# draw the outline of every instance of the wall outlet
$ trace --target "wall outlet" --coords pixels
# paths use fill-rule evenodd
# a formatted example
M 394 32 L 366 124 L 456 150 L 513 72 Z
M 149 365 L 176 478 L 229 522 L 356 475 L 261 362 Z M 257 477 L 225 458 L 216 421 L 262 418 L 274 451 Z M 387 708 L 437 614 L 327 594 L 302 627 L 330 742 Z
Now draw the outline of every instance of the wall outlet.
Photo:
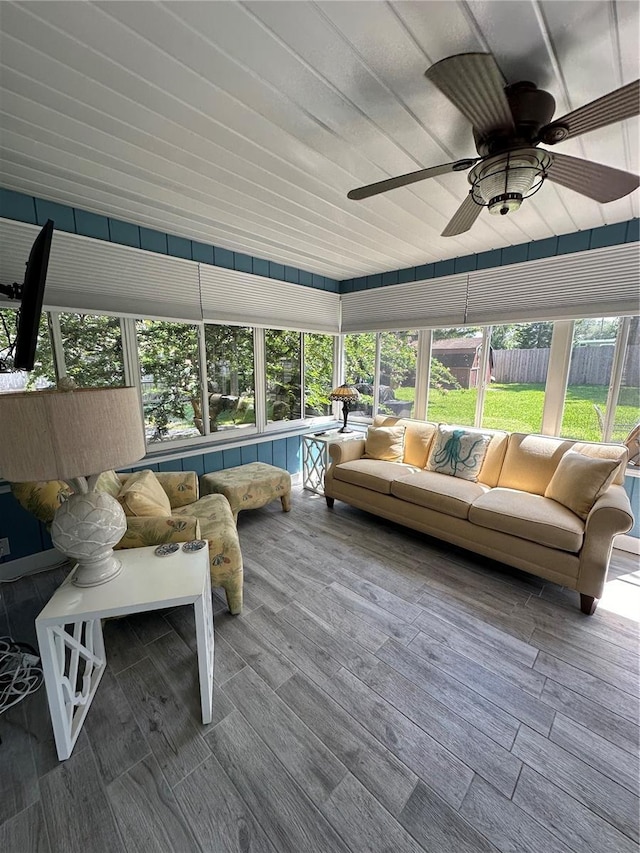
M 8 536 L 4 538 L 0 538 L 0 558 L 10 555 L 10 549 Z

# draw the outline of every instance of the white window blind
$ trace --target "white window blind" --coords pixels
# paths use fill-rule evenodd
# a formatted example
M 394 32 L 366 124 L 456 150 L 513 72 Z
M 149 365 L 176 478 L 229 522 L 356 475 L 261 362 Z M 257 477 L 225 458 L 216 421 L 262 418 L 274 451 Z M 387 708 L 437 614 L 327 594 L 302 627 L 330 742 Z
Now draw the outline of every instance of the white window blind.
M 337 334 L 339 330 L 339 318 L 340 296 L 335 293 L 279 281 L 264 277 L 223 268 L 199 264 L 203 319 L 221 323 L 239 323 L 250 326 Z
M 44 300 L 45 308 L 113 313 L 126 316 L 146 316 L 190 320 L 201 320 L 197 263 L 193 262 L 54 230 Z M 36 226 L 0 219 L 0 282 L 23 282 L 25 266 L 32 243 L 40 229 Z
M 565 319 L 636 314 L 639 308 L 639 265 L 638 242 L 559 256 L 469 273 L 469 291 L 466 322 L 474 326 L 504 322 Z
M 462 325 L 464 321 L 467 290 L 467 274 L 460 274 L 451 276 L 342 294 L 342 332 L 357 332 L 387 330 L 397 330 L 435 326 Z

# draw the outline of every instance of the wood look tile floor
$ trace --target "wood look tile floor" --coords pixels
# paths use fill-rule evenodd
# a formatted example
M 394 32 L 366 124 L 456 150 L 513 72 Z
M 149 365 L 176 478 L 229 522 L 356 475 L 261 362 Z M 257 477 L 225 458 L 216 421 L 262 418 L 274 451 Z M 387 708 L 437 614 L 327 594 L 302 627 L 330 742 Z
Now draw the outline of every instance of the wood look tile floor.
M 297 489 L 290 514 L 282 514 L 279 503 L 239 516 L 239 531 L 245 562 L 245 609 L 242 617 L 230 617 L 221 597 L 214 593 L 216 633 L 214 721 L 201 725 L 192 615 L 186 607 L 106 623 L 105 628 L 109 665 L 71 759 L 57 762 L 43 689 L 0 717 L 0 849 L 5 853 L 172 852 L 362 853 L 490 853 L 631 853 L 639 848 L 638 630 L 640 583 L 637 557 L 616 551 L 605 596 L 593 618 L 580 614 L 576 594 L 383 521 L 339 502 L 329 512 L 322 498 Z M 54 570 L 0 587 L 0 633 L 35 644 L 34 618 L 64 575 Z

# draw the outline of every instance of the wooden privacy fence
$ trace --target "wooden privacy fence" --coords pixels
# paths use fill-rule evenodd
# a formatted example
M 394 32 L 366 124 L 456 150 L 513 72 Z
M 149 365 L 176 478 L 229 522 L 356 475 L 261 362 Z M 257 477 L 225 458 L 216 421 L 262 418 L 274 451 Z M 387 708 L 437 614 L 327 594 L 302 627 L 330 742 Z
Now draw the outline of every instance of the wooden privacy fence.
M 495 382 L 527 384 L 532 383 L 545 384 L 549 358 L 549 349 L 533 349 L 493 350 L 493 377 Z M 569 385 L 609 385 L 613 361 L 614 345 L 593 346 L 575 347 L 572 352 Z M 640 346 L 629 346 L 627 352 L 623 374 L 623 386 L 640 387 Z

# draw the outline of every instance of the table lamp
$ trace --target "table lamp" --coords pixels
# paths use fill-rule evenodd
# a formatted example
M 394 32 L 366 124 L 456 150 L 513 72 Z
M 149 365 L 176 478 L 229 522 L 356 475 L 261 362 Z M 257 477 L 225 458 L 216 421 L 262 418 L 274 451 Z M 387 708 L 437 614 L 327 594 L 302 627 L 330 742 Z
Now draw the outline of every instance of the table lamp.
M 351 404 L 358 401 L 360 395 L 358 390 L 354 386 L 344 383 L 331 392 L 329 399 L 333 401 L 343 402 L 343 416 L 344 422 L 342 427 L 338 432 L 345 433 L 353 431 L 347 427 L 347 419 Z
M 132 464 L 142 458 L 146 451 L 141 408 L 137 390 L 134 386 L 113 388 L 79 388 L 72 390 L 50 390 L 0 393 L 0 475 L 9 482 L 60 480 L 67 482 L 74 493 L 56 510 L 51 529 L 53 545 L 78 566 L 72 582 L 81 587 L 96 586 L 114 578 L 121 570 L 120 561 L 114 556 L 113 547 L 125 534 L 127 522 L 123 509 L 113 496 L 95 489 L 100 473 Z

